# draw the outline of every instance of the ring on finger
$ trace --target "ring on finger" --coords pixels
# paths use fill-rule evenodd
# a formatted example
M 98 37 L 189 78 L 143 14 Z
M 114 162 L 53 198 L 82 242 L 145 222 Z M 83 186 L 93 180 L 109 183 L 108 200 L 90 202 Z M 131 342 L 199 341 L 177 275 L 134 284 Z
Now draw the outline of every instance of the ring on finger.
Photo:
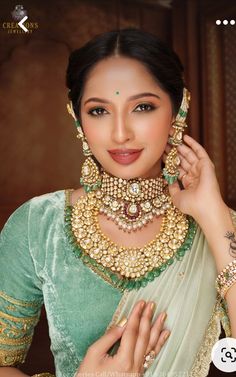
M 155 359 L 156 355 L 155 351 L 153 350 L 152 350 L 144 356 L 144 361 L 143 366 L 145 370 L 149 368 L 151 366 Z

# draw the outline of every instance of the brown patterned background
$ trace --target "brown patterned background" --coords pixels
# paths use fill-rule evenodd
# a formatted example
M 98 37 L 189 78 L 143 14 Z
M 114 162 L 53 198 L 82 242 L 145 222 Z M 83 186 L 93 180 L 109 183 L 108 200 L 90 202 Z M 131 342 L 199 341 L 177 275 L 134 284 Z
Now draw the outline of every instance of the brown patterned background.
M 235 104 L 236 92 L 236 26 L 215 26 L 215 20 L 219 18 L 236 18 L 235 1 L 211 0 L 149 0 L 100 0 L 53 0 L 45 2 L 37 0 L 26 0 L 22 3 L 28 12 L 29 20 L 38 23 L 39 27 L 31 34 L 8 34 L 2 27 L 3 22 L 11 22 L 11 12 L 16 5 L 16 1 L 2 0 L 0 16 L 0 116 L 0 151 L 1 161 L 0 188 L 0 221 L 2 226 L 11 212 L 28 198 L 48 192 L 70 187 L 78 187 L 79 183 L 82 155 L 73 124 L 66 110 L 67 96 L 65 85 L 65 73 L 69 53 L 95 35 L 108 30 L 130 26 L 136 26 L 155 34 L 174 47 L 184 63 L 187 85 L 192 94 L 189 122 L 189 133 L 205 146 L 216 166 L 217 172 L 224 197 L 228 204 L 236 210 L 236 177 L 235 173 L 236 159 L 236 108 Z M 49 351 L 49 343 L 44 311 L 42 320 L 36 330 L 36 335 L 23 370 L 31 374 L 42 371 L 53 370 L 53 361 Z M 209 376 L 220 376 L 215 370 L 211 369 Z

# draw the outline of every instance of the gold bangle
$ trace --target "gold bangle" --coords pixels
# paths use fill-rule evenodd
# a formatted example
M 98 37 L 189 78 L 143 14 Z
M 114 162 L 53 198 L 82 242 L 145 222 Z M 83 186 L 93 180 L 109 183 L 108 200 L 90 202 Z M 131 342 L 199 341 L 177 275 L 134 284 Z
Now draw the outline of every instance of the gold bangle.
M 224 299 L 227 292 L 229 288 L 233 286 L 236 282 L 236 259 L 235 259 L 227 265 L 217 277 L 216 282 L 216 288 L 222 298 Z
M 54 377 L 56 376 L 50 373 L 41 373 L 39 374 L 35 374 L 31 377 Z

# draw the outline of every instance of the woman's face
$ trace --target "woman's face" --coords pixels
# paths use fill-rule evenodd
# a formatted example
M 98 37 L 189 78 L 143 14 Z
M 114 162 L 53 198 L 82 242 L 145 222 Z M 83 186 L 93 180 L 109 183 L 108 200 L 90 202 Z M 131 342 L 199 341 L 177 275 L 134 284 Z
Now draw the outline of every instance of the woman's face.
M 106 171 L 112 175 L 126 179 L 139 177 L 144 178 L 156 177 L 161 171 L 161 159 L 165 149 L 173 117 L 171 101 L 168 95 L 159 86 L 143 64 L 136 60 L 119 56 L 112 56 L 97 63 L 88 75 L 81 101 L 81 123 L 91 151 L 96 158 Z M 124 149 L 132 149 L 141 150 L 140 154 L 126 156 L 118 153 L 118 161 L 112 158 L 113 154 L 108 151 L 117 150 L 115 156 L 117 160 L 117 152 L 124 152 Z M 132 161 L 133 156 L 139 157 Z

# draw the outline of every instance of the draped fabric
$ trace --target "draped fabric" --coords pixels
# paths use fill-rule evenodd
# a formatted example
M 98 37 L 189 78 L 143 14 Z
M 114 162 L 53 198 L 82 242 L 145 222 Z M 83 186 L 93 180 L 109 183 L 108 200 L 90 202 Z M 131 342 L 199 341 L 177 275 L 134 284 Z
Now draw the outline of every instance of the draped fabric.
M 194 377 L 206 376 L 209 368 L 211 347 L 220 336 L 220 320 L 229 337 L 230 329 L 225 302 L 220 302 L 215 289 L 215 280 L 217 273 L 214 260 L 202 231 L 198 226 L 191 250 L 184 257 L 182 261 L 176 261 L 145 287 L 138 290 L 122 292 L 112 286 L 75 256 L 64 229 L 64 214 L 67 191 L 61 190 L 33 198 L 22 205 L 10 216 L 1 233 L 0 252 L 0 366 L 16 365 L 24 361 L 32 339 L 34 328 L 38 321 L 42 304 L 45 304 L 51 342 L 51 349 L 54 356 L 57 377 L 73 377 L 89 346 L 95 341 L 124 314 L 129 315 L 135 302 L 140 299 L 153 300 L 157 303 L 154 319 L 164 309 L 167 313 L 166 327 L 171 330 L 171 334 L 154 363 L 146 373 L 152 372 L 156 376 L 174 376 L 176 372 L 189 373 Z

